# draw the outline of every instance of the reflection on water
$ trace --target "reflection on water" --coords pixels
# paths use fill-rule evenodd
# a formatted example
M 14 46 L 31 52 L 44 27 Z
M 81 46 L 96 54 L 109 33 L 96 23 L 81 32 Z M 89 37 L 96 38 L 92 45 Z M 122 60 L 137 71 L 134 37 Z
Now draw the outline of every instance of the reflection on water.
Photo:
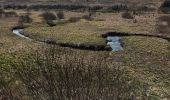
M 24 30 L 22 29 L 14 29 L 12 32 L 20 37 L 30 40 L 33 40 L 21 34 L 21 32 Z
M 121 44 L 120 39 L 118 36 L 108 36 L 107 39 L 108 43 L 107 41 L 108 46 L 109 44 L 112 49 L 112 51 L 118 51 L 123 50 L 123 48 Z

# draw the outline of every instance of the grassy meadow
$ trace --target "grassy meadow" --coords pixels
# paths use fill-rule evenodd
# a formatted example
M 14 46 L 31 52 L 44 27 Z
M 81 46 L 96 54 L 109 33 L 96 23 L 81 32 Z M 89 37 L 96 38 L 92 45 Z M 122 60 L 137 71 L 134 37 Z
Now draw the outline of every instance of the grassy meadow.
M 33 39 L 33 41 L 26 40 L 12 33 L 11 29 L 18 24 L 19 17 L 0 18 L 0 100 L 76 100 L 166 100 L 170 99 L 170 45 L 169 41 L 158 37 L 136 36 L 126 36 L 120 37 L 123 45 L 123 50 L 114 52 L 112 51 L 98 51 L 82 50 L 66 47 L 61 47 L 57 45 L 51 45 L 37 41 L 50 40 L 60 43 L 64 43 L 92 45 L 100 45 L 107 46 L 106 39 L 101 36 L 103 34 L 114 31 L 131 33 L 142 34 L 160 35 L 170 37 L 169 32 L 159 33 L 156 27 L 157 27 L 159 17 L 164 15 L 156 12 L 142 13 L 135 15 L 135 19 L 125 19 L 121 17 L 122 13 L 105 13 L 97 12 L 92 14 L 90 20 L 81 17 L 90 13 L 88 12 L 78 12 L 64 11 L 65 18 L 61 20 L 57 19 L 53 21 L 55 26 L 49 26 L 40 15 L 43 11 L 30 11 L 30 17 L 32 18 L 32 22 L 28 23 L 24 23 L 25 28 L 24 29 L 23 34 Z M 19 16 L 23 14 L 27 11 L 21 10 L 15 10 Z M 69 19 L 74 17 L 80 19 L 70 23 Z M 55 11 L 51 11 L 52 13 L 56 13 Z

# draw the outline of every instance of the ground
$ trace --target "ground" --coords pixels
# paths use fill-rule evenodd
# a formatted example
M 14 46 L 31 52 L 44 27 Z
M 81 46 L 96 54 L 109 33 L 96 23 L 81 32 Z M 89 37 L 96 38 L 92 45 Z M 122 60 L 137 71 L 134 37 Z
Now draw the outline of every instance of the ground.
M 121 66 L 123 70 L 127 70 L 129 76 L 133 77 L 138 80 L 142 83 L 146 83 L 147 87 L 150 87 L 147 91 L 147 95 L 149 95 L 151 99 L 164 99 L 170 97 L 170 58 L 170 46 L 169 41 L 164 39 L 155 37 L 137 36 L 126 36 L 121 38 L 123 45 L 124 50 L 116 52 L 108 51 L 95 51 L 79 50 L 75 49 L 58 47 L 60 51 L 64 54 L 64 52 L 70 52 L 70 57 L 74 56 L 76 59 L 83 56 L 91 58 L 98 56 L 98 57 L 107 59 L 109 61 L 104 64 L 112 64 L 113 67 L 117 66 Z M 155 12 L 142 14 L 135 16 L 136 22 L 134 22 L 134 19 L 130 20 L 131 19 L 124 19 L 121 17 L 121 13 L 97 13 L 93 15 L 94 20 L 90 21 L 83 19 L 79 20 L 78 22 L 70 23 L 59 24 L 53 27 L 50 27 L 43 22 L 38 15 L 42 12 L 32 12 L 33 22 L 29 24 L 27 28 L 24 29 L 24 34 L 36 40 L 51 39 L 63 43 L 72 43 L 77 44 L 81 43 L 86 44 L 98 44 L 107 45 L 105 39 L 100 36 L 105 33 L 110 31 L 114 31 L 145 34 L 150 34 L 155 35 L 159 34 L 155 28 L 156 23 L 157 19 L 161 15 Z M 10 28 L 16 25 L 18 18 L 3 18 L 3 20 L 0 20 L 0 24 L 4 26 L 0 26 L 0 43 L 1 47 L 0 48 L 1 54 L 9 52 L 14 52 L 18 54 L 24 55 L 24 53 L 28 53 L 35 50 L 39 50 L 40 46 L 45 46 L 46 48 L 47 44 L 39 43 L 35 41 L 28 41 L 19 37 L 18 37 L 11 32 Z M 62 21 L 67 20 L 75 15 L 80 16 L 85 15 L 79 11 L 79 13 L 75 12 L 65 12 L 66 19 Z M 168 37 L 170 35 L 167 33 L 163 34 L 160 34 Z M 18 11 L 21 13 L 24 11 Z

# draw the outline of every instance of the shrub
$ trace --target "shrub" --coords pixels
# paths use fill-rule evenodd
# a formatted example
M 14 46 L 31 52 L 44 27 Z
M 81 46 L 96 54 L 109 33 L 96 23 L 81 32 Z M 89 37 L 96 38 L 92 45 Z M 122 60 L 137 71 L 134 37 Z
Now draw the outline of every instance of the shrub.
M 60 19 L 64 19 L 64 12 L 63 11 L 59 11 L 57 14 L 57 17 Z
M 160 10 L 165 13 L 169 13 L 170 9 L 170 1 L 169 0 L 165 0 L 165 2 L 161 5 Z
M 47 22 L 47 21 L 52 20 L 56 20 L 56 18 L 55 14 L 48 12 L 46 12 L 42 14 L 43 19 Z
M 28 23 L 32 22 L 32 20 L 29 15 L 23 15 L 19 17 L 19 20 L 23 22 L 24 23 Z
M 91 15 L 86 15 L 82 16 L 82 18 L 87 20 L 91 20 L 93 19 L 89 16 Z
M 160 18 L 159 16 L 159 21 L 163 21 L 168 23 L 168 26 L 170 26 L 170 16 L 161 16 Z
M 133 19 L 134 18 L 132 14 L 133 13 L 126 12 L 122 14 L 122 18 L 129 19 Z
M 158 18 L 158 23 L 157 21 L 156 28 L 158 33 L 169 33 L 170 31 L 170 16 L 162 16 Z
M 169 0 L 165 0 L 165 1 L 161 6 L 162 8 L 166 7 L 164 8 L 169 8 L 170 6 L 170 1 Z

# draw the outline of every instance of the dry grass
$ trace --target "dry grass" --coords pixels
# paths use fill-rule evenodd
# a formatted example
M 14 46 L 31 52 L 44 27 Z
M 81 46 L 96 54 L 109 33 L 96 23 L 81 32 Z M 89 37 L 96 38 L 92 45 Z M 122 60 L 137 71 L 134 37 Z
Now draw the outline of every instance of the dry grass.
M 22 52 L 22 49 L 34 48 L 34 47 L 36 48 L 37 47 L 35 43 L 33 42 L 28 41 L 19 37 L 12 33 L 11 28 L 17 24 L 17 22 L 18 18 L 2 18 L 4 19 L 0 19 L 0 45 L 1 43 L 0 49 L 0 53 L 5 52 L 16 52 L 21 50 Z
M 168 98 L 170 92 L 170 88 L 169 86 L 170 82 L 169 78 L 170 68 L 170 55 L 169 48 L 170 46 L 168 41 L 163 39 L 158 38 L 144 37 L 137 37 L 134 36 L 130 37 L 121 37 L 124 44 L 124 50 L 116 52 L 96 52 L 80 50 L 73 50 L 75 49 L 56 47 L 59 49 L 53 54 L 60 54 L 60 59 L 55 61 L 60 61 L 56 64 L 64 66 L 68 64 L 66 63 L 72 64 L 78 66 L 78 64 L 85 66 L 93 66 L 91 65 L 97 66 L 101 60 L 106 60 L 103 66 L 108 65 L 113 65 L 109 67 L 120 66 L 122 70 L 126 69 L 128 76 L 132 76 L 136 79 L 142 82 L 146 83 L 149 88 L 147 91 L 148 95 L 154 95 L 150 98 L 156 98 L 163 99 Z M 121 18 L 121 14 L 107 13 L 97 13 L 94 18 L 99 19 L 103 19 L 103 21 L 90 21 L 82 20 L 78 22 L 61 25 L 53 27 L 48 27 L 41 22 L 41 18 L 38 16 L 40 12 L 33 12 L 32 16 L 33 18 L 33 23 L 24 31 L 32 31 L 27 33 L 34 38 L 55 38 L 56 40 L 69 42 L 71 41 L 76 43 L 80 41 L 84 43 L 104 43 L 104 40 L 100 37 L 100 34 L 109 30 L 114 30 L 127 32 L 138 33 L 151 34 L 155 34 L 155 29 L 154 29 L 156 21 L 159 15 L 155 14 L 144 14 L 135 17 L 137 21 L 135 24 L 132 20 L 126 20 Z M 42 48 L 38 48 L 40 45 L 45 47 L 49 45 L 45 45 L 28 41 L 27 41 L 11 33 L 9 28 L 16 24 L 16 19 L 11 18 L 7 19 L 0 20 L 0 45 L 2 45 L 0 49 L 1 54 L 5 52 L 11 51 L 15 52 L 14 56 L 22 56 L 20 59 L 26 69 L 28 67 L 35 61 L 35 59 L 25 60 L 25 53 L 32 54 L 31 57 L 35 57 L 34 56 L 33 50 L 28 48 L 32 48 L 40 52 Z M 17 61 L 17 59 L 3 59 L 3 55 L 1 61 L 4 63 L 0 66 L 6 67 L 9 63 L 6 61 L 13 61 L 11 60 Z M 75 12 L 69 12 L 64 14 L 66 16 L 71 15 L 65 19 L 74 16 Z M 24 73 L 27 73 L 28 75 L 32 75 L 36 74 L 31 71 L 27 71 L 33 74 L 28 74 L 26 70 L 19 69 Z M 7 52 L 4 56 L 11 58 L 11 54 L 10 56 Z M 42 53 L 41 56 L 47 55 L 46 53 Z M 42 59 L 46 59 L 49 57 L 47 56 Z M 21 64 L 17 66 L 22 67 Z M 81 12 L 80 15 L 79 16 L 83 15 Z M 34 81 L 32 81 L 34 85 Z M 95 61 L 92 63 L 90 62 Z M 6 76 L 6 74 L 3 75 Z

